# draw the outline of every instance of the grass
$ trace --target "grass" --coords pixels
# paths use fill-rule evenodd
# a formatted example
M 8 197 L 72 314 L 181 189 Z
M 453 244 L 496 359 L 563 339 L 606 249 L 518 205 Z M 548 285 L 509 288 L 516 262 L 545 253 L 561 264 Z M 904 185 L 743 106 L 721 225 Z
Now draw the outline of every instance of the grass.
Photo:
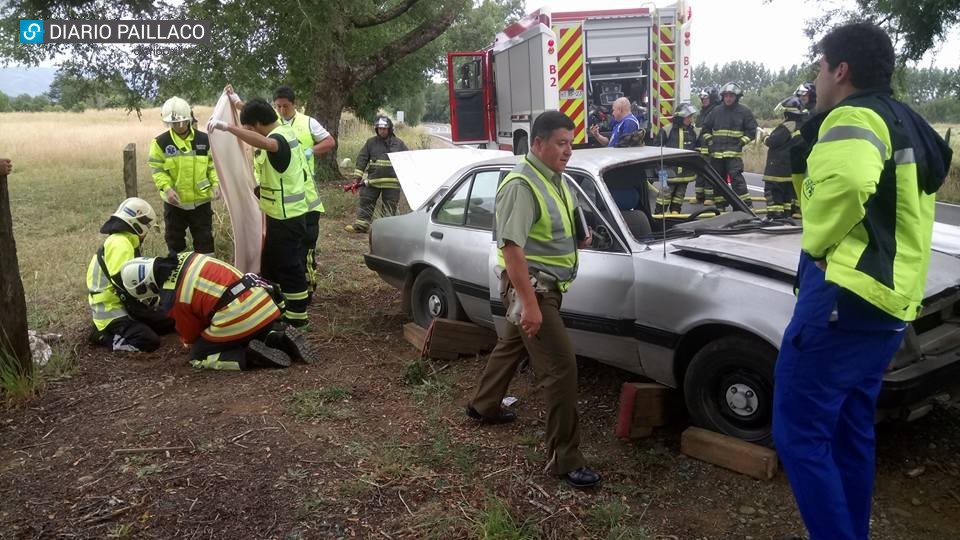
M 525 521 L 519 522 L 513 517 L 504 502 L 499 499 L 493 498 L 488 503 L 486 508 L 479 512 L 475 526 L 476 537 L 486 540 L 532 540 L 538 538 L 538 532 L 535 526 Z
M 0 157 L 13 159 L 14 169 L 8 180 L 18 260 L 27 300 L 29 327 L 36 330 L 58 332 L 89 322 L 85 284 L 86 268 L 103 239 L 98 229 L 125 196 L 122 175 L 122 151 L 127 142 L 136 144 L 139 195 L 160 211 L 162 204 L 145 163 L 152 138 L 164 130 L 158 109 L 144 109 L 142 120 L 121 110 L 92 110 L 81 113 L 0 113 L 0 125 L 18 128 L 0 130 Z M 338 157 L 354 159 L 361 146 L 373 134 L 372 127 L 344 113 L 338 139 Z M 329 218 L 340 218 L 353 214 L 357 197 L 341 191 L 338 186 L 323 186 L 325 204 Z M 229 219 L 223 202 L 214 202 L 217 257 L 230 261 L 233 253 Z M 145 256 L 166 254 L 161 231 L 146 237 L 142 251 Z M 397 131 L 411 149 L 423 147 L 423 129 L 402 127 Z M 202 127 L 211 112 L 210 107 L 195 107 Z M 37 144 L 36 141 L 64 141 L 57 144 Z M 343 172 L 352 172 L 353 164 Z
M 28 401 L 34 396 L 42 391 L 46 384 L 70 378 L 77 368 L 77 350 L 68 348 L 65 344 L 57 344 L 52 347 L 53 352 L 47 363 L 41 367 L 34 363 L 33 371 L 30 375 L 24 374 L 10 356 L 6 348 L 0 346 L 0 400 L 8 404 L 15 404 Z
M 352 395 L 348 389 L 337 386 L 332 387 L 299 391 L 293 394 L 288 400 L 290 412 L 299 420 L 304 421 L 338 417 L 339 413 L 335 404 L 346 400 Z

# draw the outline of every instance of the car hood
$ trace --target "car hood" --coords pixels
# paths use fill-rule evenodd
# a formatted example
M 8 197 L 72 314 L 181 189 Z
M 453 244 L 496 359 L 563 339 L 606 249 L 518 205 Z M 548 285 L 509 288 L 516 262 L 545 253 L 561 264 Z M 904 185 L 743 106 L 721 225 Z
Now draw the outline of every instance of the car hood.
M 465 148 L 456 148 L 452 149 L 433 149 L 388 153 L 389 157 L 410 208 L 417 209 L 456 172 L 475 163 L 497 157 L 513 155 L 509 151 L 495 150 L 484 150 Z
M 960 257 L 960 227 L 937 222 L 934 225 L 932 241 L 932 248 L 937 251 L 951 255 L 956 257 Z
M 778 234 L 746 233 L 733 236 L 721 236 L 705 234 L 698 237 L 674 241 L 669 244 L 682 255 L 760 274 L 774 273 L 783 280 L 795 278 L 799 260 L 801 234 Z M 960 286 L 960 259 L 933 250 L 931 256 L 925 292 L 925 297 L 930 297 L 948 288 Z

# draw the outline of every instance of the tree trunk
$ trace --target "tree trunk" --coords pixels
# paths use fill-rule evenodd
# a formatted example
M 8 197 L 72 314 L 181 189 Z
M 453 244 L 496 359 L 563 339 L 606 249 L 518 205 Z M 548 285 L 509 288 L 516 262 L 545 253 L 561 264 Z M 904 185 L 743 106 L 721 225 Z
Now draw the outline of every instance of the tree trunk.
M 345 183 L 346 179 L 340 172 L 338 156 L 340 119 L 347 97 L 356 89 L 348 83 L 343 83 L 318 76 L 319 83 L 314 86 L 307 104 L 307 114 L 316 118 L 338 142 L 334 149 L 320 157 L 317 161 L 317 177 L 320 182 L 330 182 Z M 352 161 L 357 156 L 343 156 L 350 157 Z M 337 91 L 330 91 L 335 87 Z
M 0 307 L 0 347 L 0 362 L 12 361 L 20 374 L 30 377 L 33 367 L 27 331 L 27 317 L 24 291 L 20 275 L 11 215 L 7 176 L 3 175 L 0 179 L 0 255 Z

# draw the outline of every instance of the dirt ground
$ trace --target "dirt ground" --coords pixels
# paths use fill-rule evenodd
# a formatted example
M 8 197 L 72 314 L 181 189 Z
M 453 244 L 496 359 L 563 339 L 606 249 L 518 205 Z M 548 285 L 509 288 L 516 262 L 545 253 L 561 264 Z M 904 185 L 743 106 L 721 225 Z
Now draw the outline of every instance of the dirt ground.
M 620 385 L 635 376 L 582 359 L 579 402 L 585 453 L 605 480 L 602 489 L 578 491 L 543 473 L 543 407 L 530 372 L 519 375 L 510 393 L 518 397 L 518 421 L 508 426 L 478 426 L 464 417 L 463 407 L 483 366 L 483 358 L 416 364 L 417 353 L 402 339 L 399 295 L 362 266 L 366 237 L 340 234 L 344 220 L 324 222 L 324 283 L 312 306 L 309 338 L 322 353 L 318 364 L 244 373 L 198 371 L 187 366 L 185 352 L 172 335 L 157 354 L 109 354 L 85 345 L 81 328 L 66 337 L 76 345 L 79 367 L 71 378 L 50 384 L 37 400 L 0 411 L 0 537 L 5 538 L 593 538 L 779 538 L 803 531 L 784 475 L 764 483 L 680 455 L 680 424 L 638 441 L 624 443 L 613 436 Z M 878 477 L 874 510 L 874 539 L 957 539 L 960 526 L 960 409 L 939 409 L 915 423 L 879 426 Z

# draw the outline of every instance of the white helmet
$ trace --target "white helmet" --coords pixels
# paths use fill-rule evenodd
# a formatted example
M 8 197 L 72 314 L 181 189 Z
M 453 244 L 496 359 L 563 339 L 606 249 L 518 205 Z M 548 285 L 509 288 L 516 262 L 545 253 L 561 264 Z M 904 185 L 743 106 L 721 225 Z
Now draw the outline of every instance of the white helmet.
M 120 273 L 120 277 L 122 284 L 129 294 L 133 296 L 139 300 L 143 300 L 159 296 L 160 292 L 160 288 L 155 279 L 154 274 L 154 264 L 155 258 L 137 257 L 126 262 L 121 269 Z
M 688 103 L 682 103 L 674 112 L 674 116 L 681 118 L 685 118 L 694 114 L 696 114 L 697 110 L 695 107 Z
M 123 201 L 112 215 L 122 220 L 130 226 L 141 238 L 145 236 L 149 227 L 157 225 L 157 216 L 151 205 L 141 198 L 132 197 Z
M 720 92 L 721 96 L 728 93 L 734 94 L 736 97 L 740 97 L 744 94 L 741 88 L 737 83 L 732 82 L 728 82 L 721 87 Z
M 166 123 L 170 124 L 189 121 L 192 119 L 191 110 L 189 103 L 183 99 L 175 96 L 165 101 L 161 109 L 162 120 Z

